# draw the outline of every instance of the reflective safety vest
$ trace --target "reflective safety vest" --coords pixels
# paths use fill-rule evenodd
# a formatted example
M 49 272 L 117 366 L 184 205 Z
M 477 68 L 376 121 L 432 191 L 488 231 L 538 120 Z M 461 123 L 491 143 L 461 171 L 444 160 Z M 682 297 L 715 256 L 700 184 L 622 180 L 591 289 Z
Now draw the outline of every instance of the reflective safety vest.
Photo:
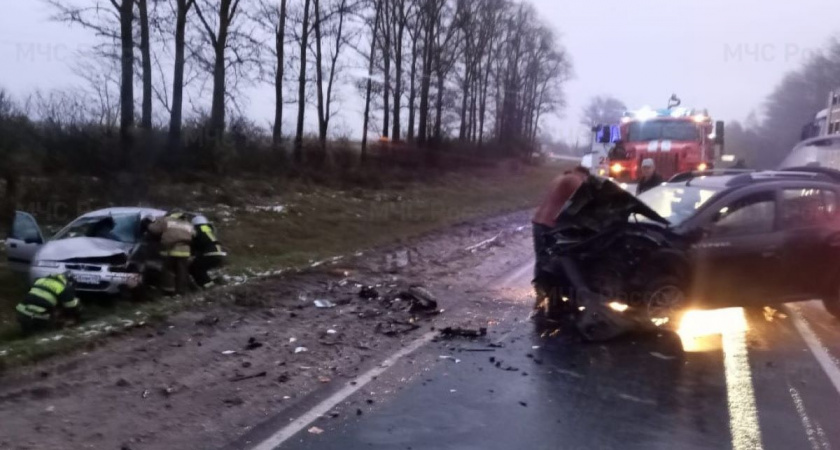
M 195 226 L 195 236 L 192 242 L 193 251 L 196 256 L 226 256 L 212 226 L 208 224 L 204 224 Z
M 56 308 L 61 308 L 67 310 L 77 310 L 80 306 L 80 301 L 76 298 L 74 288 L 68 284 L 66 277 L 62 275 L 54 275 L 37 279 L 22 302 L 16 306 L 16 312 L 36 319 L 49 320 Z

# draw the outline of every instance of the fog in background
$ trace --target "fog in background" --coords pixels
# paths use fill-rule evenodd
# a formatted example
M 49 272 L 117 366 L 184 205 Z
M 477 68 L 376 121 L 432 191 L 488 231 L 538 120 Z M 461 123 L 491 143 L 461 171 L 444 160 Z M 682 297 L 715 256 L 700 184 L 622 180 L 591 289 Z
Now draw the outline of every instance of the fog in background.
M 754 111 L 760 119 L 765 99 L 781 81 L 787 71 L 798 68 L 812 52 L 823 47 L 839 30 L 840 3 L 835 0 L 766 1 L 680 0 L 586 1 L 532 0 L 544 20 L 553 25 L 574 64 L 574 78 L 565 86 L 567 105 L 561 116 L 544 119 L 543 132 L 570 142 L 586 138 L 579 123 L 581 110 L 591 96 L 608 94 L 620 99 L 630 108 L 643 106 L 664 107 L 670 94 L 677 93 L 685 106 L 707 107 L 715 119 L 743 121 Z M 62 88 L 80 83 L 70 67 L 77 50 L 87 48 L 95 39 L 89 31 L 48 20 L 52 10 L 40 0 L 0 0 L 0 84 L 20 99 L 36 89 Z M 334 122 L 334 133 L 360 134 L 363 97 L 355 89 L 341 90 L 341 112 Z M 248 90 L 250 100 L 244 112 L 268 128 L 273 112 L 273 89 L 268 85 Z M 315 114 L 308 112 L 308 128 L 315 130 Z M 294 119 L 290 106 L 287 129 Z

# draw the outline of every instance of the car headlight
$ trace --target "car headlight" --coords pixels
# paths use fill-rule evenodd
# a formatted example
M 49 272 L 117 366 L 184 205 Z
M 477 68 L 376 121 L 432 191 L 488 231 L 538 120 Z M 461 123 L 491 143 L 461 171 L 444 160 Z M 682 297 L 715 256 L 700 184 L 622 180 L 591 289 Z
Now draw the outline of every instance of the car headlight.
M 42 260 L 38 260 L 33 263 L 34 268 L 35 267 L 50 268 L 59 268 L 61 267 L 61 263 L 54 261 Z

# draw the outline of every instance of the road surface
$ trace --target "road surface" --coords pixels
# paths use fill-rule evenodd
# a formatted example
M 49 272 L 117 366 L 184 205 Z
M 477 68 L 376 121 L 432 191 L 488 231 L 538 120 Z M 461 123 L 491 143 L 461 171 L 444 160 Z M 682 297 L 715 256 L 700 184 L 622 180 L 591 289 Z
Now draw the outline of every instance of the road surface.
M 486 339 L 430 342 L 427 335 L 393 357 L 369 377 L 321 401 L 256 428 L 250 436 L 229 448 L 317 450 L 378 449 L 718 449 L 840 449 L 840 421 L 836 420 L 840 402 L 840 323 L 828 315 L 818 301 L 773 308 L 730 309 L 692 314 L 682 323 L 680 335 L 634 336 L 605 344 L 584 344 L 567 334 L 537 328 L 528 319 L 529 271 L 523 267 L 500 280 L 499 300 L 521 305 L 514 314 L 499 319 Z

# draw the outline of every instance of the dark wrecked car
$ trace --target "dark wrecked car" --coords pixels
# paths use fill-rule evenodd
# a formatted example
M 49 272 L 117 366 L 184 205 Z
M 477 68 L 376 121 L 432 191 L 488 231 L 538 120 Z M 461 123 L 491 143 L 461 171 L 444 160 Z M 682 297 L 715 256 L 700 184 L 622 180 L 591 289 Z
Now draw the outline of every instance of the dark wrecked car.
M 34 218 L 25 212 L 16 212 L 10 234 L 5 243 L 10 268 L 14 271 L 28 274 L 31 280 L 46 276 L 70 271 L 74 276 L 79 291 L 115 294 L 138 287 L 142 283 L 148 259 L 148 249 L 142 239 L 141 223 L 144 219 L 151 220 L 163 215 L 164 211 L 150 208 L 128 207 L 114 207 L 86 213 L 65 226 L 50 239 L 46 239 Z
M 675 324 L 680 313 L 691 307 L 744 306 L 822 298 L 828 312 L 840 318 L 840 216 L 838 210 L 840 173 L 799 169 L 792 171 L 762 172 L 728 171 L 682 174 L 636 198 L 609 180 L 590 177 L 575 194 L 560 215 L 547 260 L 534 283 L 544 295 L 542 303 L 546 314 L 572 317 L 583 335 L 590 339 L 608 339 L 635 327 Z

